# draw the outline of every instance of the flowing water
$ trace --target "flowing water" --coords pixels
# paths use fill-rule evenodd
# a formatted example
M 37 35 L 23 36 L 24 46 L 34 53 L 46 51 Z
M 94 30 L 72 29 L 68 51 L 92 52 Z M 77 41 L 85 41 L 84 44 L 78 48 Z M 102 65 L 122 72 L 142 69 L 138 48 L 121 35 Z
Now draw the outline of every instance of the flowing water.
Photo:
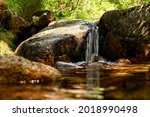
M 99 40 L 98 27 L 96 26 L 92 26 L 92 27 L 88 34 L 87 39 L 87 43 L 86 56 L 86 60 L 87 62 L 92 61 L 92 55 L 94 54 L 96 56 L 100 55 L 99 54 Z
M 48 99 L 85 99 L 138 99 L 150 99 L 150 71 L 149 73 L 150 64 L 139 65 L 121 65 L 103 61 L 99 60 L 99 46 L 98 27 L 93 26 L 87 37 L 86 63 L 81 65 L 81 62 L 79 66 L 79 64 L 59 62 L 57 67 L 61 72 L 63 76 L 59 80 L 54 82 L 44 81 L 43 82 L 31 80 L 32 81 L 27 83 L 23 81 L 15 83 L 0 83 L 0 99 L 23 100 L 39 99 L 43 100 Z
M 98 60 L 99 62 L 98 56 L 99 58 L 99 38 L 98 27 L 94 25 L 93 25 L 91 29 L 88 34 L 87 39 L 86 57 L 86 62 L 88 63 L 87 68 L 86 79 L 87 77 L 87 90 L 90 97 L 95 97 L 96 95 L 94 93 L 93 89 L 97 87 L 101 87 L 100 86 L 99 80 L 100 76 L 98 69 L 99 70 Z

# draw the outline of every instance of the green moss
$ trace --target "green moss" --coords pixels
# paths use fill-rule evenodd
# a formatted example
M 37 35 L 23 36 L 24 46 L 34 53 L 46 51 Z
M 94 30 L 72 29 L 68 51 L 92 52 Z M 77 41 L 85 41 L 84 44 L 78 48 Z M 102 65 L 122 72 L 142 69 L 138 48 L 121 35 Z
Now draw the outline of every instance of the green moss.
M 11 48 L 9 47 L 7 43 L 1 40 L 0 41 L 0 55 L 2 55 L 11 54 L 12 52 Z
M 9 54 L 11 54 L 15 48 L 15 46 L 13 42 L 14 42 L 14 40 L 16 37 L 14 34 L 8 31 L 3 31 L 1 32 L 0 33 L 0 55 Z

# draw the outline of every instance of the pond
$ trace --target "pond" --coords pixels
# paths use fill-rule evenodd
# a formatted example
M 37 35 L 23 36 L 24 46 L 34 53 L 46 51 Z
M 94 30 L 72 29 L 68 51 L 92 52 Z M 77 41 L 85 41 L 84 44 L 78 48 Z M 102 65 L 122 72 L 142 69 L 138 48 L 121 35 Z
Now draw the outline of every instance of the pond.
M 104 70 L 99 70 L 101 71 L 96 70 L 91 72 L 89 69 L 77 68 L 79 69 L 71 69 L 66 71 L 64 70 L 61 71 L 63 75 L 62 78 L 57 81 L 53 82 L 45 81 L 36 81 L 32 80 L 29 82 L 21 81 L 17 83 L 1 83 L 0 86 L 0 99 L 4 100 L 8 99 L 9 100 L 36 100 L 34 99 L 41 100 L 75 100 L 83 99 L 90 100 L 112 100 L 117 99 L 121 100 L 128 99 L 135 100 L 140 99 L 144 100 L 146 99 L 150 99 L 150 81 L 149 64 L 144 64 L 146 65 L 114 65 Z M 89 77 L 94 77 L 90 79 L 89 78 Z

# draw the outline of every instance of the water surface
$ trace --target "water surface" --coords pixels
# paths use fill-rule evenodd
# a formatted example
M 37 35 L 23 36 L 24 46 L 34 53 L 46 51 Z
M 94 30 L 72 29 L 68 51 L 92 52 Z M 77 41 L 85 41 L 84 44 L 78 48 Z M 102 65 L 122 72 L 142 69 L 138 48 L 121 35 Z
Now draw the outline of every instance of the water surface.
M 91 73 L 86 69 L 73 69 L 67 70 L 67 72 L 63 71 L 63 76 L 59 81 L 53 82 L 48 82 L 32 81 L 27 83 L 23 81 L 16 83 L 1 83 L 0 86 L 0 99 L 21 100 L 35 100 L 33 99 L 46 100 L 56 99 L 60 100 L 83 99 L 99 99 L 97 100 L 107 99 L 150 99 L 150 86 L 149 67 L 150 65 L 131 65 L 127 66 L 112 66 L 112 67 L 102 71 L 93 71 L 97 74 L 92 76 L 97 79 L 95 79 L 97 83 L 97 85 L 96 86 L 93 82 L 89 81 L 88 82 L 88 77 L 92 77 Z

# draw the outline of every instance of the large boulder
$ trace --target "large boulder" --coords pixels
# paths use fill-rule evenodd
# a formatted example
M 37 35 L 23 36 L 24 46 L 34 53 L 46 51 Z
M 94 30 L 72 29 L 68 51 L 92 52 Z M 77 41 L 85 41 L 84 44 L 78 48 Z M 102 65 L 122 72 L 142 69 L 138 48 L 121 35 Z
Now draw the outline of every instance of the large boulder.
M 150 61 L 150 4 L 144 4 L 144 5 L 133 7 L 128 9 L 118 10 L 114 10 L 104 13 L 99 22 L 98 27 L 99 25 L 100 39 L 100 51 L 101 55 L 110 60 L 114 61 L 118 59 L 123 58 L 129 59 L 132 63 L 144 63 Z
M 0 56 L 0 82 L 8 82 L 8 83 L 12 82 L 27 81 L 34 80 L 51 81 L 58 80 L 61 76 L 60 72 L 54 68 L 43 64 L 41 63 L 32 62 L 22 57 L 17 56 L 13 55 L 8 55 L 6 56 Z
M 82 20 L 68 20 L 64 21 L 58 21 L 50 23 L 49 26 L 44 29 L 35 35 L 21 43 L 18 47 L 15 52 L 17 55 L 22 56 L 30 60 L 35 61 L 41 62 L 47 64 L 53 65 L 58 61 L 71 62 L 75 62 L 80 61 L 85 59 L 86 40 L 85 39 L 90 28 L 90 23 Z

